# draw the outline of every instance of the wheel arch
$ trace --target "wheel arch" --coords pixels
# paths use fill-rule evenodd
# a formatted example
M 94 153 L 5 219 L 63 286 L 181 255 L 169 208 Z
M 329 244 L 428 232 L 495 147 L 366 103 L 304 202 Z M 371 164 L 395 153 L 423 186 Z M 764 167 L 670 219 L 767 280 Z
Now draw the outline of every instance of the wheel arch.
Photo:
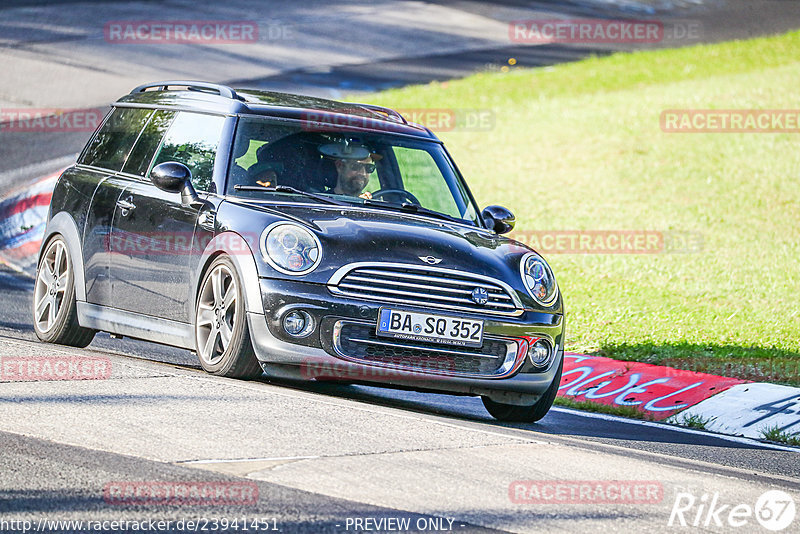
M 224 254 L 228 256 L 234 264 L 241 282 L 245 303 L 245 312 L 263 314 L 264 312 L 258 273 L 255 257 L 247 240 L 237 233 L 231 231 L 227 231 L 216 235 L 206 246 L 201 255 L 193 285 L 192 298 L 192 324 L 195 320 L 195 310 L 202 280 L 210 266 L 216 258 Z

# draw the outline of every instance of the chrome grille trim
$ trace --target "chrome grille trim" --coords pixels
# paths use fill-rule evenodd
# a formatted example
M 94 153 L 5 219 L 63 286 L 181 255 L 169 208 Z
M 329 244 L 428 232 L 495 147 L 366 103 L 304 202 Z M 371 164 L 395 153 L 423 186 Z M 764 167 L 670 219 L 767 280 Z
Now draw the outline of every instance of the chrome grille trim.
M 405 348 L 421 350 L 440 353 L 461 355 L 480 358 L 493 359 L 498 359 L 497 356 L 466 352 L 448 349 L 440 349 L 429 347 L 419 346 L 411 344 L 403 344 L 402 346 Z M 374 340 L 368 340 L 356 338 L 350 338 L 350 342 L 396 347 L 400 344 Z
M 457 285 L 470 286 L 474 285 L 474 283 L 465 281 L 445 279 L 422 275 L 414 275 L 407 273 L 392 273 L 392 275 L 401 278 L 422 279 L 434 282 Z M 428 269 L 433 270 L 440 270 L 433 267 L 428 267 L 428 268 L 420 266 L 403 264 L 382 264 L 386 266 L 395 266 L 399 268 L 406 268 L 424 270 Z M 383 271 L 370 269 L 361 269 L 360 271 L 365 274 L 369 274 L 387 276 L 387 272 Z M 459 271 L 448 271 L 455 274 L 463 274 Z M 462 273 L 466 275 L 478 277 L 471 273 Z M 447 271 L 449 270 L 441 269 L 441 271 Z M 488 281 L 492 279 L 487 279 L 483 281 Z
M 346 283 L 340 283 L 338 288 L 354 289 L 382 293 L 386 293 L 412 297 L 431 298 L 453 302 L 458 302 L 469 305 L 475 305 L 471 299 L 445 296 L 446 295 L 436 295 L 432 294 L 411 292 L 400 290 L 377 288 L 361 285 Z M 516 309 L 512 304 L 500 303 L 492 303 L 492 306 L 503 308 L 507 308 Z
M 389 280 L 385 280 L 376 278 L 368 278 L 361 276 L 352 274 L 347 276 L 347 279 L 351 281 L 353 280 L 358 281 L 406 287 L 410 287 L 419 288 L 437 291 L 445 291 L 442 289 L 438 289 L 434 287 L 413 283 Z M 454 293 L 470 295 L 472 290 L 464 289 L 454 289 L 447 289 L 450 293 Z M 512 300 L 511 297 L 505 294 L 499 294 L 491 293 L 493 298 L 508 300 Z M 358 272 L 365 272 L 363 269 Z
M 384 302 L 475 313 L 488 315 L 517 316 L 522 314 L 524 309 L 515 292 L 508 284 L 496 279 L 472 273 L 436 267 L 409 264 L 370 262 L 358 262 L 343 266 L 332 275 L 327 284 L 330 291 L 334 294 Z M 468 296 L 476 286 L 486 289 L 489 299 L 486 305 L 475 304 Z
M 506 348 L 505 356 L 495 372 L 488 374 L 479 374 L 432 368 L 421 366 L 403 365 L 366 359 L 346 353 L 343 347 L 342 331 L 343 327 L 348 325 L 375 329 L 375 323 L 347 320 L 338 320 L 333 327 L 333 349 L 338 357 L 351 362 L 376 367 L 394 369 L 419 374 L 443 375 L 452 377 L 486 379 L 494 379 L 507 377 L 517 371 L 525 360 L 524 355 L 520 358 L 517 341 L 491 336 L 484 338 L 504 344 Z M 372 339 L 349 338 L 349 341 L 361 344 L 385 346 L 401 349 L 422 350 L 449 355 L 455 357 L 476 357 L 480 359 L 487 359 L 498 360 L 498 357 L 477 353 L 468 353 L 461 350 L 450 350 L 445 345 L 441 348 L 419 347 L 413 344 L 407 344 L 400 340 L 393 342 L 389 338 L 385 341 Z

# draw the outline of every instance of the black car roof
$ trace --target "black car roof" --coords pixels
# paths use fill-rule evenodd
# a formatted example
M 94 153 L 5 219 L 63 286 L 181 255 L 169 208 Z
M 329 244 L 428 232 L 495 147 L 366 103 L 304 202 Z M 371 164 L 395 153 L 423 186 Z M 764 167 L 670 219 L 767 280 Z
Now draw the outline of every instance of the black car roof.
M 256 115 L 305 121 L 317 127 L 340 129 L 375 130 L 438 140 L 428 128 L 409 122 L 397 112 L 388 108 L 366 104 L 343 102 L 295 94 L 245 89 L 234 89 L 227 86 L 205 82 L 187 81 L 166 81 L 138 86 L 113 105 L 121 107 L 149 107 L 219 113 L 231 115 Z

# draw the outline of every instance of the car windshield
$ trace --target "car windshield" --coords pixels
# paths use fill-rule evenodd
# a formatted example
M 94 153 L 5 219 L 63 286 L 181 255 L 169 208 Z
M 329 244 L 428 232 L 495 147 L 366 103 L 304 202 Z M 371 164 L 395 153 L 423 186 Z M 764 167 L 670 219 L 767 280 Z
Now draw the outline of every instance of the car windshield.
M 345 203 L 376 209 L 401 209 L 428 215 L 439 214 L 478 226 L 477 211 L 445 151 L 438 143 L 388 134 L 354 133 L 313 129 L 255 118 L 241 118 L 237 128 L 226 194 L 242 198 L 280 202 L 293 201 L 318 202 L 320 195 Z M 298 192 L 312 193 L 316 196 L 302 195 Z

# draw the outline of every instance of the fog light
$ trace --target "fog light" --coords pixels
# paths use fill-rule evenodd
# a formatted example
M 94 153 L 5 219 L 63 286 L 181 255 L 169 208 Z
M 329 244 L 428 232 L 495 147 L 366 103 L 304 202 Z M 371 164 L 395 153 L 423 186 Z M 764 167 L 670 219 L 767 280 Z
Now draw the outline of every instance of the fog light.
M 551 351 L 549 344 L 541 339 L 530 345 L 528 352 L 528 358 L 533 365 L 539 367 L 546 365 L 550 359 Z
M 294 310 L 296 311 L 291 311 L 284 316 L 283 323 L 284 330 L 291 336 L 296 337 L 304 337 L 310 334 L 314 328 L 314 322 L 312 317 L 307 312 L 300 310 Z

